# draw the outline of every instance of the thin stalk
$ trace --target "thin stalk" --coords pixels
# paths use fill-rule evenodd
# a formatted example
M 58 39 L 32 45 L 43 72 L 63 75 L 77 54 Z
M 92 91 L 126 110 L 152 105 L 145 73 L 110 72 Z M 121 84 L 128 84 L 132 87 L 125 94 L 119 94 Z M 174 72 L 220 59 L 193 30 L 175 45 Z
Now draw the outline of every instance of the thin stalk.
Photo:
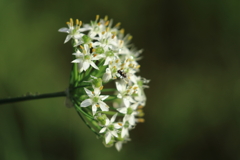
M 49 98 L 59 97 L 63 97 L 67 96 L 67 95 L 65 91 L 61 91 L 63 92 L 48 93 L 44 94 L 32 94 L 20 97 L 15 97 L 11 98 L 10 96 L 10 98 L 0 99 L 0 104 L 4 104 L 9 103 L 18 102 L 32 100 L 40 99 Z

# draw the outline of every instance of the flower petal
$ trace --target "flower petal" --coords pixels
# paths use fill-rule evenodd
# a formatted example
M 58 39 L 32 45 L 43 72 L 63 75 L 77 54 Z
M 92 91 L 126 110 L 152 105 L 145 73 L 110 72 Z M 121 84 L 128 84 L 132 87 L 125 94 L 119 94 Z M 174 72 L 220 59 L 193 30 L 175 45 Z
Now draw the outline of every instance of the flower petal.
M 100 133 L 104 133 L 106 131 L 106 127 L 102 128 L 99 132 Z
M 87 99 L 85 100 L 82 102 L 81 102 L 80 106 L 83 107 L 87 107 L 91 105 L 92 104 L 92 100 L 91 99 Z
M 106 104 L 107 103 L 105 103 L 101 101 L 99 101 L 99 104 L 102 111 L 109 111 L 109 109 Z
M 102 100 L 104 100 L 108 98 L 110 96 L 108 95 L 103 95 L 99 96 L 101 99 Z
M 66 43 L 73 37 L 70 35 L 68 35 L 65 40 L 64 43 Z
M 65 27 L 63 28 L 61 28 L 57 31 L 61 32 L 64 32 L 69 33 L 69 29 Z
M 117 113 L 113 115 L 110 121 L 113 123 L 114 122 L 116 118 L 118 113 Z
M 97 108 L 95 104 L 92 106 L 92 111 L 94 116 L 95 115 L 97 110 Z
M 86 88 L 84 88 L 85 91 L 89 97 L 92 97 L 93 95 L 92 91 L 91 91 Z
M 84 61 L 83 64 L 83 68 L 85 72 L 89 67 L 90 65 L 88 62 Z
M 123 108 L 118 108 L 117 110 L 121 113 L 126 114 L 127 112 L 127 108 L 125 107 Z
M 121 150 L 122 146 L 122 142 L 120 141 L 118 141 L 115 145 L 116 148 L 119 152 Z
M 112 136 L 111 135 L 108 131 L 105 136 L 106 145 L 107 144 L 110 142 Z
M 116 131 L 114 130 L 115 131 L 111 131 L 111 134 L 116 137 L 118 137 L 118 135 Z
M 94 62 L 91 61 L 90 63 L 92 67 L 96 68 L 95 69 L 99 70 L 99 69 Z

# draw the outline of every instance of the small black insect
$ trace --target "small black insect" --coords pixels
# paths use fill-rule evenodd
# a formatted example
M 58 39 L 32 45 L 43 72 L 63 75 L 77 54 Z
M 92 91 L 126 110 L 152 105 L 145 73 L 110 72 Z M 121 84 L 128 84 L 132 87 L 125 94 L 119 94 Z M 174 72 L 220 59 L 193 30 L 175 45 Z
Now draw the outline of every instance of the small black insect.
M 121 77 L 122 78 L 126 78 L 127 77 L 125 73 L 121 70 L 116 71 L 118 72 L 118 73 Z
M 94 52 L 93 51 L 93 47 L 90 48 L 90 53 Z

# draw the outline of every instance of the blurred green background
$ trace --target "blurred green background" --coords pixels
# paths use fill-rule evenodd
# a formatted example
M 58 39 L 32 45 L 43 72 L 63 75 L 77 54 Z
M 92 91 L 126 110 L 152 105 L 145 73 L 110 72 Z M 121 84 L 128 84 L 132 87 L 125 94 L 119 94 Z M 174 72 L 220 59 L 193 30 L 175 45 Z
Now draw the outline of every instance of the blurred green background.
M 66 108 L 64 104 L 65 98 L 56 98 L 23 102 L 1 105 L 0 112 L 0 160 L 93 160 L 113 160 L 131 159 L 146 160 L 216 160 L 220 159 L 235 160 L 240 159 L 240 106 L 240 16 L 240 1 L 234 0 L 223 1 L 219 0 L 194 0 L 190 1 L 168 0 L 124 0 L 120 1 L 104 0 L 70 0 L 66 1 L 48 0 L 0 0 L 0 88 L 0 98 L 11 96 L 19 96 L 30 91 L 32 92 L 45 93 L 65 90 L 68 85 L 72 49 L 70 44 L 63 44 L 66 35 L 57 31 L 60 27 L 65 27 L 69 18 L 78 18 L 86 23 L 94 19 L 96 14 L 113 18 L 115 23 L 121 22 L 127 33 L 133 34 L 133 42 L 139 49 L 144 48 L 144 59 L 140 61 L 141 67 L 141 76 L 151 79 L 150 86 L 146 91 L 148 99 L 145 109 L 145 123 L 139 125 L 130 132 L 132 141 L 124 145 L 120 153 L 114 148 L 106 148 L 85 125 L 78 116 L 74 109 Z

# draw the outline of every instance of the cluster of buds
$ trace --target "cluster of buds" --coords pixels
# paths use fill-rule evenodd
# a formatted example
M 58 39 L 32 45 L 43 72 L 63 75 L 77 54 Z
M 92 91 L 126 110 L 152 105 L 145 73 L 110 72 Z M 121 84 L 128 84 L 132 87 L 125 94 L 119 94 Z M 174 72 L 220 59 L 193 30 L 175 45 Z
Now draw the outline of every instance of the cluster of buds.
M 103 138 L 103 143 L 107 146 L 112 146 L 115 144 L 117 151 L 121 150 L 122 144 L 130 140 L 129 131 L 135 127 L 137 123 L 144 122 L 142 109 L 145 105 L 146 101 L 146 97 L 144 93 L 144 88 L 149 87 L 146 85 L 149 81 L 142 77 L 135 74 L 139 72 L 140 66 L 137 61 L 142 58 L 140 56 L 143 50 L 138 50 L 130 43 L 132 36 L 124 34 L 124 29 L 120 29 L 120 22 L 113 26 L 113 20 L 108 20 L 107 16 L 101 20 L 97 14 L 95 21 L 91 21 L 90 24 L 82 24 L 82 22 L 77 19 L 75 22 L 71 19 L 67 22 L 68 28 L 63 28 L 59 29 L 59 32 L 65 32 L 68 34 L 64 43 L 72 40 L 72 45 L 74 49 L 73 58 L 73 66 L 71 72 L 68 99 L 71 105 L 75 107 L 79 115 L 89 128 L 100 137 Z

